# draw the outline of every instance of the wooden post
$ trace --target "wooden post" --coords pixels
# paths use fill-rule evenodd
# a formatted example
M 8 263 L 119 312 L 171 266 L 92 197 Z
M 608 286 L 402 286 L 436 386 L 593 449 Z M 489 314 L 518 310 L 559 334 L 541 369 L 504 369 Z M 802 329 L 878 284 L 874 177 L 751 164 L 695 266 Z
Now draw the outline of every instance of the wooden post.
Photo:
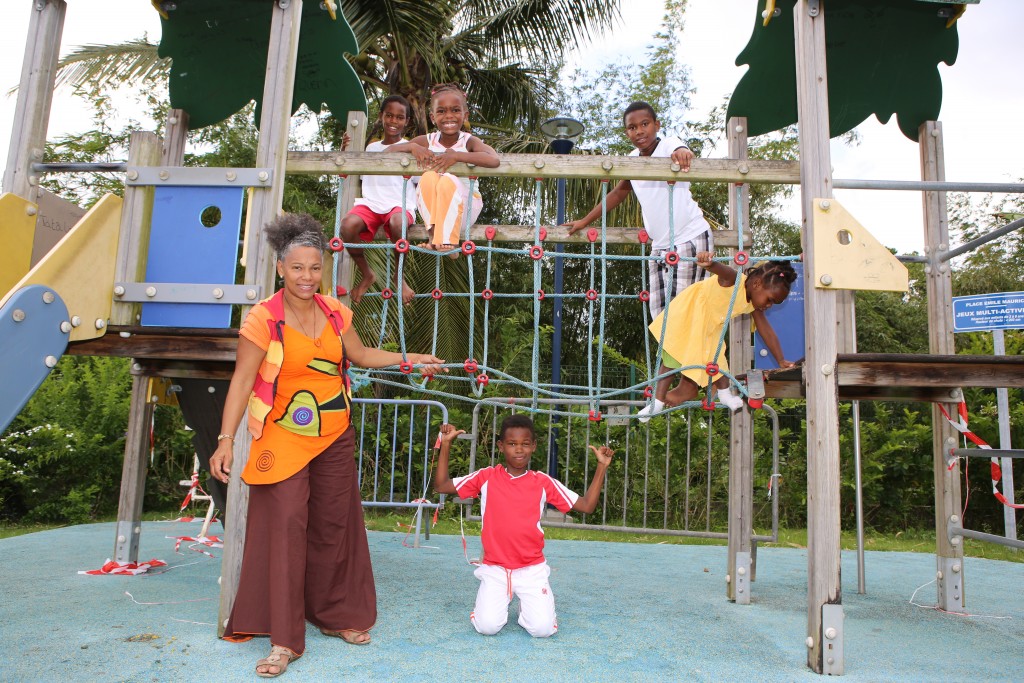
M 366 143 L 367 117 L 362 111 L 348 112 L 347 126 L 350 130 L 352 139 L 348 149 L 354 152 L 364 152 Z M 342 219 L 353 206 L 361 179 L 360 175 L 347 175 L 342 190 L 342 196 L 338 206 Z M 346 249 L 343 253 L 337 280 L 339 285 L 345 288 L 347 292 L 351 290 L 354 280 L 354 268 L 351 256 Z M 339 297 L 346 305 L 350 305 L 350 298 L 347 293 L 344 297 Z M 390 287 L 389 283 L 384 283 L 381 287 Z M 332 297 L 336 295 L 335 291 L 331 293 Z
M 933 434 L 936 543 L 938 608 L 953 612 L 964 612 L 963 555 L 962 538 L 956 537 L 955 546 L 948 536 L 948 524 L 958 522 L 961 509 L 960 471 L 958 466 L 950 471 L 944 454 L 957 445 L 957 432 L 944 419 L 937 404 L 933 404 L 932 412 Z M 925 254 L 929 260 L 925 268 L 928 309 L 929 349 L 932 354 L 955 354 L 954 344 L 950 263 L 937 260 L 938 254 L 949 248 L 946 192 L 923 192 Z M 922 179 L 929 181 L 945 181 L 942 130 L 940 123 L 929 121 L 919 127 L 919 142 Z M 954 390 L 946 409 L 952 415 L 956 415 L 956 404 L 963 398 L 960 390 Z
M 182 166 L 189 127 L 189 114 L 183 109 L 171 109 L 168 114 L 164 134 L 164 140 L 161 161 L 163 166 Z
M 31 171 L 31 164 L 43 161 L 45 145 L 66 9 L 65 0 L 36 0 L 31 2 L 32 12 L 29 26 L 7 163 L 3 178 L 3 189 L 35 203 L 38 191 L 38 176 Z
M 753 579 L 752 536 L 753 530 L 753 417 L 749 409 L 745 408 L 731 414 L 729 460 L 727 598 L 741 604 L 750 604 L 750 583 Z M 733 374 L 742 373 L 751 367 L 753 356 L 751 322 L 749 316 L 741 316 L 730 321 L 729 364 Z M 742 226 L 744 249 L 748 249 L 752 241 L 749 219 L 749 185 L 730 183 L 728 200 L 729 228 L 737 231 Z M 730 158 L 746 159 L 748 154 L 746 117 L 730 118 L 726 125 Z M 730 249 L 730 253 L 735 254 L 736 249 Z
M 266 76 L 263 94 L 259 144 L 256 161 L 257 168 L 272 168 L 273 176 L 270 188 L 254 190 L 249 218 L 248 253 L 244 283 L 259 286 L 263 297 L 269 296 L 273 287 L 275 259 L 264 239 L 262 226 L 280 213 L 284 188 L 288 137 L 303 0 L 277 1 L 273 6 Z M 228 492 L 228 518 L 222 562 L 221 592 L 217 634 L 222 636 L 237 592 L 244 546 L 249 492 L 240 475 L 247 462 L 250 444 L 244 418 L 234 441 L 234 459 Z
M 818 288 L 815 282 L 807 282 L 805 289 L 806 360 L 804 370 L 807 397 L 808 577 L 808 665 L 816 673 L 843 674 L 840 563 L 840 491 L 838 394 L 836 377 L 837 341 L 837 292 Z M 801 198 L 803 218 L 803 245 L 806 273 L 814 274 L 814 248 L 813 201 L 832 197 L 827 78 L 826 74 L 824 1 L 798 0 L 794 8 L 795 45 L 801 173 Z
M 150 187 L 126 185 L 120 223 L 120 231 L 115 269 L 115 282 L 143 282 L 145 277 L 146 258 L 152 215 L 154 189 Z M 128 162 L 129 175 L 133 167 L 156 166 L 161 163 L 161 139 L 153 132 L 135 132 L 130 135 Z M 141 304 L 122 302 L 115 299 L 111 312 L 111 323 L 117 325 L 137 325 Z
M 147 468 L 147 457 L 149 450 L 151 419 L 154 407 L 148 394 L 148 379 L 133 361 L 130 409 L 121 482 L 114 554 L 114 560 L 124 563 L 138 561 L 139 540 L 141 533 L 141 517 Z

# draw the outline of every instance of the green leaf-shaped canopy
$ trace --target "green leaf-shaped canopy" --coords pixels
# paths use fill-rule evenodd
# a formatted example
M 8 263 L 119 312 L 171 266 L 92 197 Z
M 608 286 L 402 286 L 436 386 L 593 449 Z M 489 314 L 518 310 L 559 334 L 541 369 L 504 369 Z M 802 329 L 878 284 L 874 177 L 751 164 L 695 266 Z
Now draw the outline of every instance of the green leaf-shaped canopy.
M 938 118 L 941 106 L 942 86 L 937 63 L 954 64 L 958 49 L 957 25 L 947 28 L 947 21 L 958 9 L 950 3 L 913 0 L 839 0 L 828 2 L 825 14 L 826 57 L 829 98 L 830 138 L 850 131 L 873 113 L 883 125 L 896 113 L 899 128 L 909 139 L 917 141 L 920 123 Z M 794 42 L 793 0 L 779 0 L 780 15 L 774 16 L 766 27 L 762 25 L 766 0 L 759 0 L 757 18 L 751 39 L 736 60 L 737 65 L 749 64 L 750 68 L 741 79 L 729 103 L 727 116 L 747 116 L 750 136 L 777 130 L 797 122 L 796 80 Z
M 200 128 L 224 120 L 253 100 L 257 101 L 257 122 L 263 92 L 273 5 L 272 0 L 177 0 L 164 4 L 167 16 L 161 20 L 163 33 L 158 56 L 172 58 L 169 92 L 172 107 L 186 110 L 189 114 L 190 128 Z M 315 0 L 305 2 L 303 7 L 292 110 L 296 111 L 302 103 L 317 113 L 325 103 L 335 115 L 343 117 L 347 111 L 366 111 L 366 99 L 360 81 L 344 56 L 345 52 L 358 54 L 358 47 L 353 31 L 339 11 L 335 20 Z

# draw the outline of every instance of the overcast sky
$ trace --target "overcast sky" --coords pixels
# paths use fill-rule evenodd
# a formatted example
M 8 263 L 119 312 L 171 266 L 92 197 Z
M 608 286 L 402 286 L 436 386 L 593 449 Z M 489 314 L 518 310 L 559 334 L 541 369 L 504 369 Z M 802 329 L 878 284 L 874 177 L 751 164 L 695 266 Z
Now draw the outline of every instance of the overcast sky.
M 1024 62 L 1024 42 L 1019 35 L 1024 23 L 1024 3 L 1019 0 L 984 0 L 979 6 L 971 5 L 958 23 L 961 50 L 954 66 L 940 65 L 944 92 L 940 119 L 944 127 L 947 179 L 963 181 L 1014 182 L 1024 175 L 1024 132 L 1020 127 L 1024 98 L 1019 69 Z M 690 119 L 700 120 L 736 86 L 746 67 L 735 67 L 735 59 L 750 37 L 757 5 L 756 0 L 689 0 L 679 59 L 690 66 L 695 91 Z M 69 0 L 61 53 L 85 43 L 115 43 L 148 34 L 153 41 L 160 39 L 159 18 L 149 3 L 141 0 Z M 833 142 L 834 177 L 841 178 L 919 180 L 918 146 L 900 134 L 894 119 L 882 127 L 873 117 L 859 127 L 863 142 L 853 149 Z M 920 251 L 923 247 L 920 192 L 837 191 L 835 196 L 882 242 L 903 252 Z M 15 99 L 5 93 L 19 81 L 32 0 L 5 0 L 0 57 L 0 168 L 6 164 Z M 623 3 L 623 25 L 580 57 L 582 62 L 595 67 L 619 54 L 641 55 L 663 16 L 662 0 L 631 0 Z M 48 136 L 81 130 L 89 124 L 89 113 L 73 99 L 68 89 L 61 89 L 55 96 Z M 798 210 L 790 207 L 786 217 L 799 221 Z

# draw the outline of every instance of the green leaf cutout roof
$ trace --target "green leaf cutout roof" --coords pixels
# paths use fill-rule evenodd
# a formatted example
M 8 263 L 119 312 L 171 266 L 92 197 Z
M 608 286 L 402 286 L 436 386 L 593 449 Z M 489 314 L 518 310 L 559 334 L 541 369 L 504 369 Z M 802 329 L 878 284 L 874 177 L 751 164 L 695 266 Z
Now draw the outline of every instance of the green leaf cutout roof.
M 272 0 L 175 0 L 173 9 L 165 2 L 166 18 L 161 18 L 162 34 L 158 55 L 173 59 L 169 83 L 171 107 L 183 109 L 189 113 L 190 128 L 196 129 L 224 120 L 253 100 L 257 101 L 256 120 L 260 117 L 273 5 Z M 357 76 L 344 57 L 345 53 L 359 53 L 353 31 L 339 10 L 335 21 L 314 1 L 306 1 L 303 6 L 292 112 L 304 104 L 317 113 L 325 103 L 337 117 L 344 117 L 348 111 L 366 111 L 365 93 Z
M 884 125 L 894 113 L 903 135 L 916 142 L 921 122 L 938 119 L 941 106 L 942 86 L 937 63 L 954 64 L 958 50 L 957 24 L 946 27 L 950 12 L 957 9 L 949 4 L 914 0 L 834 0 L 827 3 L 825 14 L 826 59 L 829 96 L 830 137 L 838 136 L 856 127 L 873 113 Z M 767 27 L 762 25 L 766 0 L 759 0 L 755 26 L 750 40 L 735 62 L 751 66 L 741 79 L 729 103 L 727 116 L 747 116 L 749 136 L 767 133 L 797 122 L 793 0 L 779 0 L 780 15 L 773 17 Z

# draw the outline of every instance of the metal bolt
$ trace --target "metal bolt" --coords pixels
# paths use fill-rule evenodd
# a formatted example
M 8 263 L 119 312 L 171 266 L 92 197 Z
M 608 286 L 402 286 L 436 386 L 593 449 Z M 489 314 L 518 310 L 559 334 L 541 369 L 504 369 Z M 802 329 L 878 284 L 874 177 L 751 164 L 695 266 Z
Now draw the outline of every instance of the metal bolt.
M 35 216 L 38 212 L 38 211 L 37 207 L 33 206 L 26 206 L 25 213 L 26 211 L 26 215 L 31 216 Z
M 255 300 L 257 297 L 257 293 L 255 289 L 250 289 L 246 291 L 246 298 L 249 300 Z
M 47 355 L 44 360 L 44 364 L 49 368 L 53 368 L 57 363 L 57 358 L 51 355 Z
M 741 164 L 738 168 L 738 172 L 743 175 L 748 174 L 749 172 L 749 167 L 745 164 Z
M 744 593 L 744 589 L 741 587 L 737 589 L 737 592 L 740 594 Z
M 408 157 L 403 157 L 401 161 L 400 160 L 400 165 L 404 168 L 409 166 L 411 163 Z
M 146 288 L 145 293 L 148 297 L 152 297 L 156 296 L 157 292 L 157 290 L 154 286 L 150 286 Z
M 950 539 L 950 545 L 955 546 L 953 547 L 959 546 L 962 540 L 962 538 L 958 536 L 954 536 L 954 537 Z
M 936 572 L 936 578 L 938 581 L 942 581 L 944 576 L 942 571 L 941 570 Z
M 133 530 L 135 534 L 137 534 L 141 533 L 141 528 L 140 526 L 136 526 Z
M 535 160 L 534 165 L 535 168 L 540 169 L 544 168 L 545 164 L 546 163 L 542 160 L 538 159 L 539 160 Z
M 232 182 L 236 180 L 237 178 L 237 174 L 233 171 L 230 171 L 226 172 L 225 177 L 227 181 Z
M 601 166 L 603 170 L 608 171 L 612 170 L 613 166 L 613 164 L 610 160 L 606 160 L 604 161 L 603 161 Z
M 63 333 L 67 334 L 71 332 L 72 328 L 71 324 L 67 321 L 62 321 L 60 324 L 60 328 Z
M 834 664 L 834 657 L 831 657 L 831 656 L 827 658 L 827 663 L 830 665 Z
M 45 304 L 50 304 L 54 302 L 55 298 L 53 291 L 45 291 L 42 296 L 42 299 Z
M 212 393 L 211 394 L 216 392 L 216 390 L 215 386 L 208 386 L 208 393 Z
M 930 135 L 933 137 L 937 137 L 939 136 L 939 132 L 938 129 L 933 129 L 930 131 Z
M 808 636 L 805 641 L 806 647 L 810 649 L 814 647 L 814 641 L 813 637 L 809 636 Z
M 741 567 L 737 568 L 737 573 L 739 576 L 743 576 L 747 573 L 746 572 L 745 568 Z
M 339 155 L 337 155 L 332 157 L 333 162 L 335 166 L 342 166 L 345 164 L 345 160 Z
M 930 275 L 932 273 L 932 269 L 931 265 L 925 265 L 924 270 L 924 271 L 926 275 Z
M 158 175 L 159 179 L 164 180 L 165 180 L 169 179 L 170 175 L 169 171 L 163 170 L 158 173 Z
M 119 535 L 117 538 L 117 542 L 119 543 L 123 543 L 126 541 L 126 537 L 123 535 Z
M 349 123 L 350 127 L 354 127 L 354 128 L 359 126 L 359 121 L 356 119 L 351 119 Z
M 176 125 L 178 122 L 178 118 L 175 116 L 169 116 L 166 122 L 170 125 Z
M 20 322 L 24 321 L 26 316 L 25 312 L 21 309 L 15 309 L 13 312 L 12 317 L 15 322 Z
M 961 396 L 961 391 L 958 389 L 952 389 L 949 393 L 950 397 L 954 399 L 959 399 Z M 954 442 L 955 444 L 955 440 L 954 438 Z
M 223 298 L 224 294 L 224 290 L 218 287 L 213 289 L 212 294 L 215 299 L 219 299 Z
M 825 630 L 824 634 L 827 639 L 833 640 L 837 637 L 837 631 L 834 627 L 830 627 Z
M 734 129 L 735 133 L 742 133 L 744 129 L 742 125 L 736 125 Z
M 124 287 L 120 285 L 116 285 L 118 286 L 115 286 L 113 292 L 115 296 L 119 296 L 119 297 L 124 295 L 126 291 Z
M 680 165 L 676 163 L 671 163 L 670 168 L 673 172 L 677 172 L 681 171 L 681 167 Z
M 759 351 L 761 357 L 767 357 L 768 353 L 769 352 L 765 349 L 761 349 L 760 352 Z
M 73 316 L 71 319 L 71 323 L 73 327 L 77 327 L 81 325 L 81 320 L 79 316 Z
M 827 363 L 821 366 L 821 371 L 823 375 L 828 376 L 833 373 L 833 366 Z
M 140 364 L 138 363 L 133 363 L 132 368 L 133 372 L 140 372 L 142 368 Z
M 134 181 L 139 178 L 139 174 L 137 170 L 132 169 L 127 172 L 126 176 L 128 180 Z
M 954 564 L 951 568 L 954 573 L 959 573 L 961 570 L 961 566 L 958 562 L 957 564 Z
M 104 319 L 98 318 L 97 320 L 96 318 L 94 325 L 97 330 L 101 330 L 105 328 L 106 326 L 106 322 Z
M 123 331 L 122 331 L 118 333 L 120 337 L 123 338 L 127 339 L 131 337 L 131 333 Z
M 830 209 L 831 205 L 830 201 L 826 199 L 820 200 L 819 206 L 822 211 L 827 211 Z
M 725 578 L 725 580 L 727 584 L 731 583 L 732 580 L 731 575 L 727 574 Z
M 34 175 L 30 175 L 28 178 L 28 181 L 31 186 L 37 186 L 39 182 L 39 177 Z
M 257 176 L 258 180 L 261 182 L 267 182 L 269 179 L 269 174 L 265 171 L 260 171 Z
M 958 524 L 960 521 L 959 516 L 954 514 L 955 515 L 951 515 L 949 521 L 953 524 Z

